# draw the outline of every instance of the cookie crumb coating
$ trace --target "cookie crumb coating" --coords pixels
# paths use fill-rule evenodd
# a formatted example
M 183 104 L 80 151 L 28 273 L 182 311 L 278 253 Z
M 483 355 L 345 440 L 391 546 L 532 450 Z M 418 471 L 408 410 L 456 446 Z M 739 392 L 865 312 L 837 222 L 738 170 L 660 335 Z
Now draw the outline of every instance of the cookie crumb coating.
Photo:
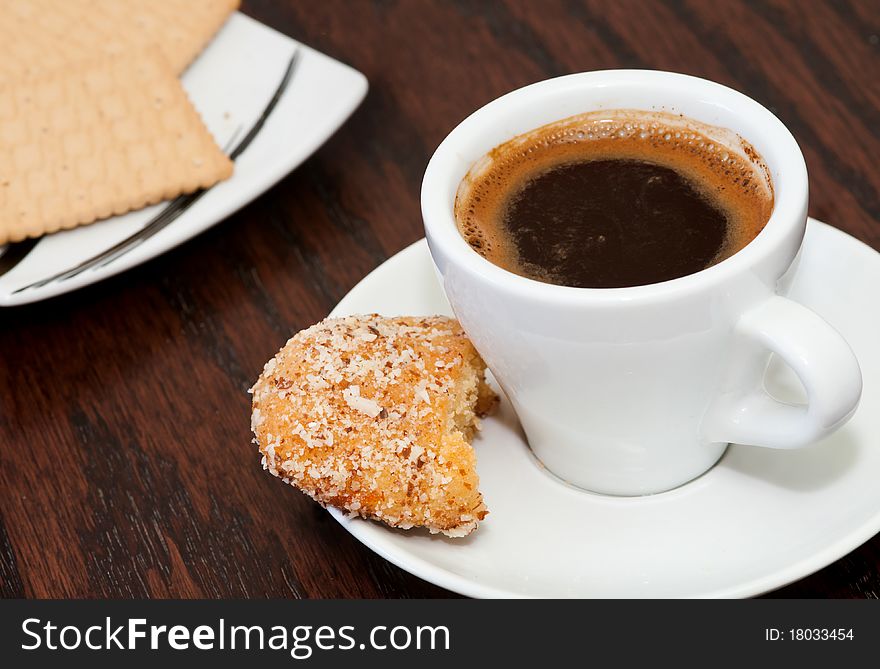
M 471 533 L 488 512 L 478 488 L 475 453 L 469 442 L 479 427 L 479 417 L 487 414 L 499 399 L 484 380 L 485 364 L 455 319 L 440 316 L 387 318 L 375 314 L 327 319 L 294 335 L 264 369 L 253 389 L 252 428 L 263 457 L 262 466 L 322 504 L 404 529 L 422 526 L 433 532 L 458 537 Z

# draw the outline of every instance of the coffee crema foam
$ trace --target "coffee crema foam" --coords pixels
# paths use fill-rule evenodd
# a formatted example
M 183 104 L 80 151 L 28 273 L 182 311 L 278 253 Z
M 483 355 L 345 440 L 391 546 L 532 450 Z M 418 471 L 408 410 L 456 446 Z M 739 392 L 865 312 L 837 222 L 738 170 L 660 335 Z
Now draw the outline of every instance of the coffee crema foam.
M 606 160 L 631 160 L 659 165 L 673 170 L 681 175 L 727 216 L 726 237 L 707 267 L 726 259 L 748 244 L 765 226 L 773 209 L 774 195 L 769 172 L 755 149 L 732 131 L 707 125 L 679 115 L 631 110 L 614 110 L 587 113 L 558 121 L 517 137 L 495 148 L 473 165 L 461 183 L 456 196 L 454 211 L 460 234 L 471 247 L 486 259 L 509 271 L 551 283 L 561 283 L 552 276 L 536 276 L 535 267 L 523 267 L 509 234 L 502 229 L 505 213 L 511 202 L 536 176 L 571 163 Z

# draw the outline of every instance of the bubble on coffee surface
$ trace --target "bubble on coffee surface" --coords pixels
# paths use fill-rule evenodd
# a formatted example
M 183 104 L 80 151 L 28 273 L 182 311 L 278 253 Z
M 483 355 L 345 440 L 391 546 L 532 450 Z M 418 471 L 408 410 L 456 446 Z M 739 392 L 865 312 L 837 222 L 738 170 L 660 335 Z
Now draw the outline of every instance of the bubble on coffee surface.
M 671 168 L 724 212 L 727 222 L 724 241 L 705 266 L 720 262 L 748 244 L 765 225 L 773 206 L 773 192 L 768 170 L 753 147 L 731 132 L 671 114 L 619 110 L 584 114 L 557 122 L 517 137 L 495 148 L 474 165 L 460 184 L 455 203 L 455 216 L 461 235 L 477 253 L 505 269 L 551 283 L 566 283 L 544 269 L 523 263 L 511 239 L 501 224 L 512 199 L 535 177 L 566 164 L 604 160 L 631 160 Z M 581 238 L 578 244 L 607 244 L 610 240 Z M 560 254 L 568 252 L 561 248 L 549 250 Z

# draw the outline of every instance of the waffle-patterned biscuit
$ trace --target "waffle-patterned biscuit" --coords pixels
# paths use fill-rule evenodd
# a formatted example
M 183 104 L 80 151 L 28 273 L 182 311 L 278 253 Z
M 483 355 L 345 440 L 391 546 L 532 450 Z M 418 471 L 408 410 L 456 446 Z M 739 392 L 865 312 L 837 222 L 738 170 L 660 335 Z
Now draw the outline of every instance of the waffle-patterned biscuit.
M 175 73 L 180 74 L 206 45 L 227 18 L 238 7 L 238 0 L 0 0 L 0 42 L 2 54 L 0 61 L 0 82 L 26 75 L 31 76 L 101 55 L 115 56 L 146 48 L 158 48 L 165 56 Z
M 263 466 L 321 503 L 405 529 L 420 526 L 451 536 L 463 536 L 474 530 L 487 511 L 478 488 L 475 453 L 469 442 L 478 426 L 478 416 L 487 413 L 498 399 L 484 380 L 485 364 L 455 320 L 440 316 L 423 318 L 370 315 L 328 319 L 295 335 L 265 367 L 253 390 L 252 428 L 263 457 Z
M 202 188 L 206 188 L 232 175 L 232 161 L 219 149 L 161 54 L 142 52 L 111 59 L 100 58 L 37 77 L 0 86 L 0 243 L 33 237 L 116 215 Z

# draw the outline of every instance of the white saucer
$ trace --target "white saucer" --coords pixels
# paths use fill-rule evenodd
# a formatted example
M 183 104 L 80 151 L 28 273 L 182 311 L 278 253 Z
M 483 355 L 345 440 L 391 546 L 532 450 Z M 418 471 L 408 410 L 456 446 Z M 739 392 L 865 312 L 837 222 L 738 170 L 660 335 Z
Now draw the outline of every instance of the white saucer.
M 475 440 L 482 490 L 491 514 L 474 534 L 460 541 L 414 532 L 395 531 L 377 523 L 332 514 L 358 540 L 398 566 L 430 582 L 465 595 L 482 597 L 741 597 L 762 593 L 806 576 L 850 552 L 880 530 L 880 346 L 880 307 L 875 290 L 880 284 L 880 254 L 838 230 L 811 219 L 791 296 L 820 313 L 848 339 L 861 362 L 865 390 L 860 408 L 849 424 L 825 441 L 800 451 L 779 451 L 732 445 L 719 464 L 704 476 L 672 492 L 641 498 L 606 497 L 571 489 L 543 471 L 529 452 L 509 403 L 503 402 L 499 413 L 484 422 L 483 433 Z M 376 312 L 388 315 L 451 313 L 436 278 L 424 240 L 400 252 L 360 282 L 337 306 L 333 315 Z M 766 385 L 773 394 L 790 399 L 801 391 L 786 370 L 771 364 Z
M 182 76 L 181 83 L 216 141 L 235 160 L 234 176 L 207 190 L 73 229 L 0 247 L 0 307 L 34 302 L 77 289 L 119 273 L 159 255 L 206 230 L 259 196 L 312 154 L 346 120 L 367 93 L 367 81 L 361 73 L 236 11 Z

